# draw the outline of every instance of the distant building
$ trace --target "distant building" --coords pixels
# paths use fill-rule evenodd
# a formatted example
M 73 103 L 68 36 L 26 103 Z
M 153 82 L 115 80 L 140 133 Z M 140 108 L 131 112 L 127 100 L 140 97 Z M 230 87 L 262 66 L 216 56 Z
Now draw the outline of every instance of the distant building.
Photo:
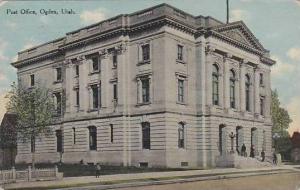
M 292 161 L 297 162 L 299 162 L 300 160 L 300 132 L 294 132 L 290 140 L 291 140 L 292 144 L 292 148 L 291 157 Z
M 16 128 L 16 115 L 11 113 L 5 113 L 5 114 L 2 120 L 0 128 L 0 168 L 9 168 L 14 165 L 17 151 L 17 147 Z
M 226 24 L 211 17 L 194 16 L 166 4 L 162 4 L 135 13 L 122 15 L 68 33 L 64 37 L 18 53 L 18 61 L 11 64 L 18 69 L 18 82 L 31 88 L 41 85 L 51 88 L 56 104 L 56 122 L 53 126 L 54 134 L 50 137 L 42 137 L 31 143 L 19 143 L 16 162 L 31 162 L 31 150 L 36 149 L 36 162 L 55 162 L 78 163 L 82 160 L 87 163 L 103 163 L 141 166 L 180 167 L 200 167 L 215 166 L 217 157 L 230 151 L 230 132 L 236 133 L 234 149 L 240 151 L 242 144 L 245 143 L 249 156 L 250 146 L 254 145 L 257 155 L 263 148 L 267 156 L 271 155 L 271 132 L 272 124 L 270 115 L 271 93 L 270 79 L 271 67 L 275 62 L 269 58 L 269 51 L 265 49 L 242 21 Z

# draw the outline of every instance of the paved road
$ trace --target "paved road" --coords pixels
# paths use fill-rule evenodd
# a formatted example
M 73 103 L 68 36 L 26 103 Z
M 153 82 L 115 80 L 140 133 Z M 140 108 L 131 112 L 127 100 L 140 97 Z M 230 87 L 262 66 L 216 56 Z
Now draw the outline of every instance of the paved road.
M 202 181 L 183 183 L 179 183 L 163 185 L 146 186 L 140 187 L 135 187 L 116 189 L 114 190 L 300 190 L 300 173 L 290 173 L 286 174 L 278 174 L 259 176 L 255 176 L 238 178 L 228 179 L 214 180 Z

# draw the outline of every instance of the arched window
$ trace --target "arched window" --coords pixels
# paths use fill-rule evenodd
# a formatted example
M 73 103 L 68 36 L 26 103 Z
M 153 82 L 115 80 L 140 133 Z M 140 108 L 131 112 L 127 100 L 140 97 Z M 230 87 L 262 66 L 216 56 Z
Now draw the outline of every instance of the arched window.
M 88 127 L 89 131 L 89 146 L 90 150 L 97 150 L 97 128 L 94 126 L 90 126 Z
M 236 76 L 234 71 L 232 70 L 230 70 L 230 106 L 231 108 L 235 108 L 236 107 L 235 102 L 235 86 Z
M 213 88 L 212 93 L 213 105 L 219 105 L 219 69 L 217 65 L 215 64 L 213 65 L 212 76 L 212 90 Z
M 245 80 L 245 99 L 246 97 L 245 101 L 246 107 L 246 111 L 250 111 L 250 87 L 251 83 L 250 80 L 250 76 L 247 74 L 246 73 Z
M 184 143 L 185 139 L 184 128 L 185 127 L 183 122 L 180 122 L 178 128 L 178 148 L 184 148 L 185 146 L 185 141 Z

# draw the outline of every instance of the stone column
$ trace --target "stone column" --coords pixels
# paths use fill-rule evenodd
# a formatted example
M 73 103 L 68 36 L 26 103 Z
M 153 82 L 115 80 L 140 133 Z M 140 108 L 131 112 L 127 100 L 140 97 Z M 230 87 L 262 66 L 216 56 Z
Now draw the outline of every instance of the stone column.
M 79 66 L 80 73 L 79 74 L 79 85 L 80 103 L 80 110 L 84 110 L 86 113 L 89 109 L 89 104 L 90 98 L 88 88 L 88 80 L 89 68 L 89 64 L 91 64 L 91 60 L 86 60 L 84 56 L 82 57 L 80 57 L 79 60 L 81 63 Z
M 66 89 L 66 108 L 66 113 L 70 113 L 74 111 L 74 97 L 73 86 L 74 80 L 73 69 L 73 65 L 70 60 L 65 60 L 64 65 L 65 63 L 66 73 L 66 77 L 65 81 Z
M 224 95 L 223 99 L 224 107 L 225 111 L 229 109 L 230 107 L 230 97 L 229 76 L 230 76 L 229 73 L 229 68 L 230 60 L 232 57 L 232 55 L 228 53 L 224 56 L 224 68 L 223 66 L 224 70 L 223 87 Z
M 206 55 L 206 63 L 205 61 L 206 67 L 206 80 L 205 84 L 206 98 L 206 104 L 209 108 L 210 107 L 213 105 L 212 100 L 212 65 L 214 60 L 213 59 L 213 55 L 212 55 L 215 50 L 213 47 L 209 47 L 207 50 Z
M 108 55 L 106 50 L 100 52 L 101 58 L 101 107 L 105 108 L 109 106 L 109 102 L 111 99 L 109 95 L 109 79 L 110 81 L 109 73 L 111 73 L 111 71 L 109 65 L 110 64 L 109 62 Z
M 265 74 L 265 89 L 266 93 L 265 102 L 265 116 L 269 118 L 271 115 L 271 100 L 272 102 L 271 95 L 271 78 L 270 73 L 271 75 L 270 71 L 267 71 Z
M 246 110 L 246 105 L 245 98 L 246 100 L 245 87 L 245 64 L 248 62 L 245 60 L 241 60 L 240 65 L 240 81 L 239 85 L 240 89 L 239 95 L 240 99 L 240 110 L 243 114 Z
M 255 116 L 259 116 L 260 114 L 260 92 L 259 87 L 260 89 L 259 82 L 259 69 L 260 68 L 256 67 L 254 69 L 254 87 L 253 85 L 254 91 L 254 114 Z

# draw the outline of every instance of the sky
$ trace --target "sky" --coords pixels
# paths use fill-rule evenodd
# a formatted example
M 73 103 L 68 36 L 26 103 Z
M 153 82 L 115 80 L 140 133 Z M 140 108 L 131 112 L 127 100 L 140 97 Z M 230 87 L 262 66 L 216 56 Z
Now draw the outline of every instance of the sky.
M 120 14 L 130 13 L 162 3 L 167 3 L 196 16 L 200 15 L 207 16 L 211 16 L 217 19 L 225 22 L 226 18 L 226 0 L 117 0 L 71 1 L 6 1 L 0 0 L 0 121 L 5 113 L 5 105 L 7 101 L 4 96 L 10 88 L 10 84 L 16 80 L 16 70 L 9 64 L 17 59 L 17 52 L 54 39 L 65 36 L 66 33 Z M 243 20 L 250 29 L 263 45 L 266 49 L 270 50 L 271 58 L 278 62 L 272 69 L 272 89 L 277 89 L 281 103 L 281 106 L 287 109 L 293 121 L 290 127 L 289 132 L 300 130 L 300 33 L 300 0 L 230 0 L 230 22 Z M 41 14 L 40 10 L 59 10 L 61 9 L 71 9 L 76 13 L 71 15 L 61 15 Z M 20 14 L 20 9 L 28 9 L 37 11 L 37 15 L 25 14 Z M 11 14 L 14 10 L 18 10 L 19 14 Z

